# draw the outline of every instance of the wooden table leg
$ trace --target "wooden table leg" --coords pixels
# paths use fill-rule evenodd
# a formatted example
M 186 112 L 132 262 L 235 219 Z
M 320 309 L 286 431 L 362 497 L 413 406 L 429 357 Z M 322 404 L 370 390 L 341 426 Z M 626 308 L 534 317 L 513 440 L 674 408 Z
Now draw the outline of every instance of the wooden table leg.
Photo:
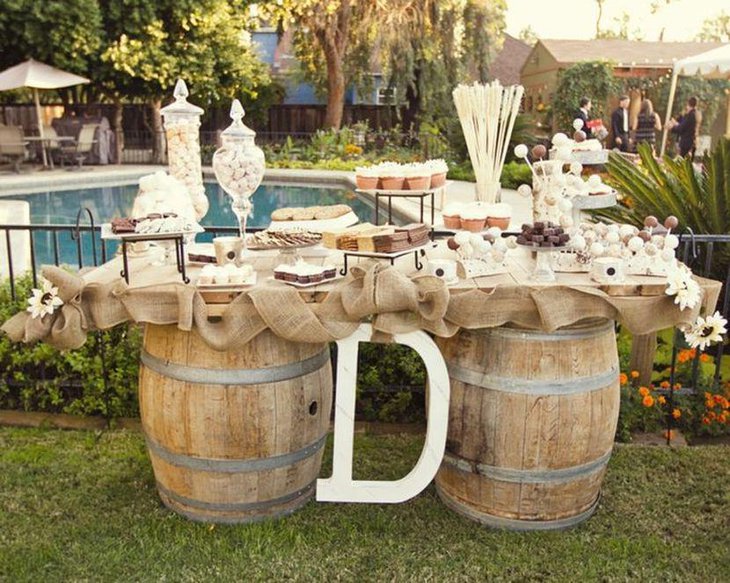
M 657 345 L 657 333 L 642 335 L 633 335 L 630 360 L 630 370 L 635 370 L 639 372 L 639 381 L 641 385 L 648 385 L 651 381 Z

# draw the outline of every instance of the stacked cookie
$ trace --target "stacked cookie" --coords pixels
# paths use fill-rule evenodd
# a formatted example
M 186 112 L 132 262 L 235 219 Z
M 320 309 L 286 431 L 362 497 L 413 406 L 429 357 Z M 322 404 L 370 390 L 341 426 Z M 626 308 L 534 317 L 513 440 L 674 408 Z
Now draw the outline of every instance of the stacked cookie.
M 278 209 L 272 212 L 271 219 L 276 222 L 295 221 L 329 220 L 338 218 L 352 212 L 352 209 L 347 205 L 339 204 L 337 205 L 302 207 L 289 207 Z

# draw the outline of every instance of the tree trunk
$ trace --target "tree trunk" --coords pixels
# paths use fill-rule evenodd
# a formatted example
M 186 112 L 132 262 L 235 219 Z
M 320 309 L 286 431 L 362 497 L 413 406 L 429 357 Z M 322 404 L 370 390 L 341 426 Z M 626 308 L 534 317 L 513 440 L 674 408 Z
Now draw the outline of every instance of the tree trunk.
M 404 131 L 411 131 L 418 132 L 419 126 L 419 121 L 421 109 L 421 88 L 420 83 L 421 79 L 421 70 L 420 65 L 416 65 L 414 72 L 414 78 L 412 83 L 407 85 L 405 96 L 406 106 L 403 112 L 403 127 Z
M 115 134 L 115 154 L 114 159 L 115 163 L 120 164 L 122 163 L 124 144 L 123 121 L 123 106 L 119 98 L 115 98 L 114 103 L 113 123 Z
M 156 98 L 149 101 L 152 117 L 153 149 L 152 156 L 154 164 L 164 164 L 166 161 L 166 145 L 161 113 L 161 99 Z
M 346 86 L 342 60 L 341 62 L 336 55 L 328 56 L 327 57 L 327 68 L 328 72 L 327 85 L 328 89 L 327 94 L 327 107 L 325 119 L 325 126 L 329 128 L 339 129 L 341 126 L 344 108 Z

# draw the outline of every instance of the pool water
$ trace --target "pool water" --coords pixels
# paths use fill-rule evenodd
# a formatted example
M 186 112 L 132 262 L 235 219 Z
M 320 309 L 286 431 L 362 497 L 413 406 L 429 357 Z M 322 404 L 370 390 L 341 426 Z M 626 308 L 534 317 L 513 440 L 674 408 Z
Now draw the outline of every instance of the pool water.
M 138 190 L 137 184 L 123 185 L 8 196 L 2 199 L 23 200 L 30 204 L 31 224 L 75 224 L 78 211 L 83 207 L 89 208 L 98 224 L 108 222 L 111 218 L 129 216 Z M 264 227 L 268 225 L 273 211 L 286 206 L 302 207 L 319 205 L 348 204 L 361 221 L 372 221 L 374 217 L 374 202 L 346 188 L 263 184 L 252 197 L 253 213 L 246 225 L 253 227 Z M 209 182 L 204 185 L 210 204 L 209 211 L 201 222 L 202 226 L 235 226 L 237 222 L 230 205 L 232 201 L 217 184 Z M 54 246 L 52 233 L 39 232 L 34 235 L 36 265 L 54 263 Z M 77 243 L 65 232 L 58 235 L 60 263 L 78 264 Z M 92 264 L 92 248 L 90 235 L 84 235 L 82 249 L 85 265 Z M 107 248 L 109 258 L 116 250 L 116 244 L 111 241 Z M 198 235 L 197 241 L 211 240 L 211 233 Z M 101 262 L 100 246 L 97 239 L 97 254 Z M 381 223 L 388 219 L 381 209 Z

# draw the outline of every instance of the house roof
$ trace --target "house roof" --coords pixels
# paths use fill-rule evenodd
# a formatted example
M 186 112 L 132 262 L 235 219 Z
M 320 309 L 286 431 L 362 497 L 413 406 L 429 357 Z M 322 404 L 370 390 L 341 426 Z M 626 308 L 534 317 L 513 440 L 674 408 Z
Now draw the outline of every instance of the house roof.
M 559 64 L 568 65 L 583 61 L 612 61 L 619 65 L 646 68 L 671 68 L 674 61 L 702 53 L 719 46 L 724 43 L 702 42 L 656 42 L 613 39 L 572 40 L 542 39 L 537 42 L 543 45 Z
M 491 64 L 489 69 L 491 77 L 498 80 L 504 85 L 520 84 L 520 72 L 533 48 L 530 45 L 508 34 L 505 34 L 502 48 Z

